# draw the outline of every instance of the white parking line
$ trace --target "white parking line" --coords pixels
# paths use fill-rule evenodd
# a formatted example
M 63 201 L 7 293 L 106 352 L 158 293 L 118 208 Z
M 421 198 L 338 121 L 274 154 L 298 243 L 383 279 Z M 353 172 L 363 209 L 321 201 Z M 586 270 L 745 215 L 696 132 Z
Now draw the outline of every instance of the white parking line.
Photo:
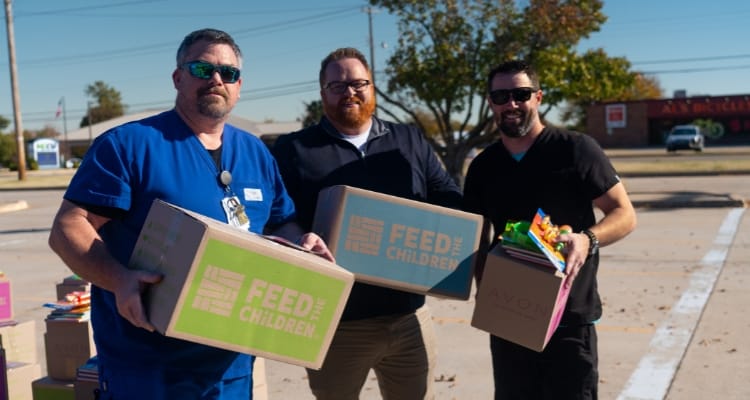
M 727 254 L 737 231 L 739 223 L 744 212 L 745 208 L 735 208 L 730 211 L 722 224 L 711 248 L 702 259 L 698 268 L 691 275 L 689 285 L 656 332 L 650 343 L 649 351 L 641 360 L 626 384 L 622 393 L 618 396 L 618 400 L 633 399 L 663 399 L 666 395 L 679 365 L 685 353 L 701 315 L 725 262 Z

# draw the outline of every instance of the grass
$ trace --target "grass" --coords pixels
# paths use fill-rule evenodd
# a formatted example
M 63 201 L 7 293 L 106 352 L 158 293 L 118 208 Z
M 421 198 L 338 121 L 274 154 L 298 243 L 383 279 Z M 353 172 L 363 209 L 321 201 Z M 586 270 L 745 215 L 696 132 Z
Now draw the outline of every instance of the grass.
M 685 158 L 669 156 L 661 157 L 650 157 L 624 156 L 614 151 L 610 156 L 613 163 L 619 174 L 624 177 L 629 176 L 651 176 L 685 174 L 698 174 L 702 175 L 711 174 L 750 174 L 750 157 L 735 157 L 724 159 L 708 159 L 704 160 L 692 158 Z M 75 170 L 70 169 L 26 171 L 25 180 L 18 180 L 18 172 L 0 168 L 0 190 L 52 188 L 63 188 L 67 186 Z
M 669 159 L 659 159 L 648 161 L 613 159 L 613 163 L 619 174 L 623 176 L 632 175 L 661 175 L 684 174 L 712 174 L 735 173 L 743 173 L 750 174 L 750 159 L 744 160 L 682 160 L 671 158 Z

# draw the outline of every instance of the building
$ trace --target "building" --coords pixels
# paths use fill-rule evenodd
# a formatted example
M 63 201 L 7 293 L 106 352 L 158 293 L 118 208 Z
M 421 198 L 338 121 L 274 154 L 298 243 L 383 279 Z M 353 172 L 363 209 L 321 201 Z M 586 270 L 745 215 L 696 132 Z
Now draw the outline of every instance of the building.
M 110 129 L 125 123 L 149 117 L 167 110 L 159 109 L 161 110 L 150 110 L 132 114 L 125 115 L 75 130 L 62 135 L 58 139 L 60 143 L 61 154 L 67 159 L 74 157 L 82 158 L 88 148 L 95 138 Z M 227 122 L 229 124 L 251 133 L 260 138 L 267 144 L 272 142 L 278 135 L 301 129 L 301 122 L 282 122 L 278 123 L 272 122 L 257 123 L 253 121 L 231 114 Z
M 674 97 L 670 99 L 650 100 L 592 104 L 587 109 L 587 118 L 586 133 L 593 136 L 604 148 L 656 146 L 663 145 L 665 136 L 674 125 L 689 124 L 699 121 L 699 125 L 708 127 L 705 131 L 707 146 L 716 145 L 750 145 L 750 94 L 746 95 Z

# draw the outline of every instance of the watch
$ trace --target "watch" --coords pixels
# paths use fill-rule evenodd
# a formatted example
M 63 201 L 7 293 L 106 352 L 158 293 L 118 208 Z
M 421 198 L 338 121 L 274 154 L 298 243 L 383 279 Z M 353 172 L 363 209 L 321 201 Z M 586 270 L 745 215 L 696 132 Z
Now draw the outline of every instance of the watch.
M 591 231 L 587 229 L 585 229 L 581 231 L 581 233 L 586 235 L 589 239 L 590 242 L 588 251 L 588 255 L 592 255 L 597 253 L 599 248 L 599 241 L 595 234 Z

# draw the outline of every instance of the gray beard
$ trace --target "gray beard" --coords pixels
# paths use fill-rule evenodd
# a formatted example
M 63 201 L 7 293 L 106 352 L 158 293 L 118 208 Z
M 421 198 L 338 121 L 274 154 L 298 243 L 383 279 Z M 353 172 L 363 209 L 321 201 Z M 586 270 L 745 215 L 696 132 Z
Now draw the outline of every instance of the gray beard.
M 202 101 L 198 101 L 198 110 L 201 115 L 211 118 L 216 119 L 221 119 L 225 117 L 230 112 L 223 105 L 216 102 Z
M 531 113 L 525 113 L 521 123 L 519 124 L 511 124 L 503 122 L 502 116 L 499 125 L 499 129 L 505 136 L 513 138 L 519 138 L 527 135 L 531 129 L 532 121 L 532 117 Z

